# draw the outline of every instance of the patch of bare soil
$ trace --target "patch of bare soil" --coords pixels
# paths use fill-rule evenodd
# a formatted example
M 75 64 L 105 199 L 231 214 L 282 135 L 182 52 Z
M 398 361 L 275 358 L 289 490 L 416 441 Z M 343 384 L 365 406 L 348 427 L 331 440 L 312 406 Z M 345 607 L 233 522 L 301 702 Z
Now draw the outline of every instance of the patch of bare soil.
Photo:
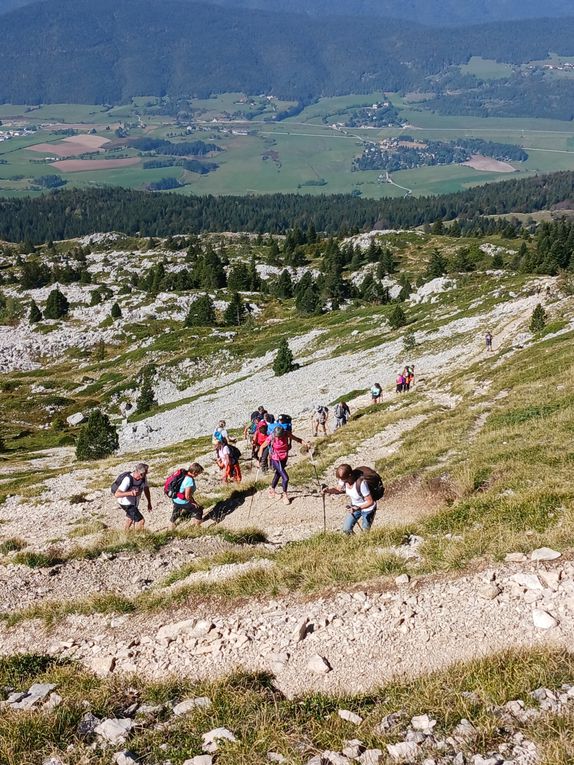
M 136 165 L 140 163 L 140 159 L 136 157 L 130 158 L 118 159 L 78 160 L 62 160 L 50 163 L 55 168 L 63 172 L 78 172 L 85 171 L 106 170 Z M 77 148 L 73 153 L 78 153 Z
M 503 173 L 516 172 L 516 168 L 507 162 L 497 160 L 493 158 L 478 154 L 473 154 L 468 161 L 461 163 L 461 165 L 470 167 L 476 170 L 482 171 Z

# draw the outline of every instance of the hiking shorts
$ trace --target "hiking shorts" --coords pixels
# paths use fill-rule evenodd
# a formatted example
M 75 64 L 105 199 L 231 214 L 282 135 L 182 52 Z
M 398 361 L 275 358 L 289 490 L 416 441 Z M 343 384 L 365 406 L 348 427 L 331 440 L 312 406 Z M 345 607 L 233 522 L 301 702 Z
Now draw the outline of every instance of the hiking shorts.
M 202 520 L 203 512 L 196 504 L 190 502 L 182 503 L 175 503 L 174 501 L 172 515 L 170 520 L 173 524 L 178 518 L 193 518 L 198 520 Z
M 135 523 L 140 523 L 138 522 L 144 521 L 144 518 L 137 506 L 133 505 L 127 506 L 122 506 L 128 518 Z

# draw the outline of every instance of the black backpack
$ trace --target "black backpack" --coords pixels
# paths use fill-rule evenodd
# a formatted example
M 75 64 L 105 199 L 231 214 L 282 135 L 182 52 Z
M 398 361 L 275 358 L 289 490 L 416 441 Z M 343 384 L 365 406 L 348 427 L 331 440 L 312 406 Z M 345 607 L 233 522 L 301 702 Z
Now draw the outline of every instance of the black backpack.
M 383 498 L 385 489 L 381 476 L 374 470 L 366 466 L 361 466 L 354 469 L 361 474 L 356 483 L 357 492 L 361 493 L 359 488 L 361 480 L 365 480 L 369 487 L 371 497 L 375 502 Z
M 241 456 L 241 452 L 238 448 L 238 447 L 233 444 L 228 444 L 228 445 L 233 462 L 236 463 L 238 462 Z
M 133 483 L 133 479 L 130 472 L 126 471 L 117 476 L 111 486 L 111 494 L 114 495 L 125 478 L 129 476 L 130 482 L 127 491 L 131 490 Z

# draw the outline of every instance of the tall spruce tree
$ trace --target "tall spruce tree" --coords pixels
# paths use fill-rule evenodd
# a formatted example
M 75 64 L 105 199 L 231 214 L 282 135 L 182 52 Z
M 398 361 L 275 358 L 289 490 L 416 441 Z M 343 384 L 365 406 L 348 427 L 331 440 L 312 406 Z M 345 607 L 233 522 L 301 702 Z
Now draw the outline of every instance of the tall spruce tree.
M 32 324 L 40 322 L 43 318 L 42 313 L 34 300 L 33 299 L 30 305 L 29 318 L 29 323 Z
M 280 376 L 292 371 L 295 367 L 293 360 L 293 353 L 289 347 L 287 339 L 283 338 L 280 342 L 277 353 L 273 362 L 273 369 L 275 376 Z
M 242 324 L 245 318 L 246 308 L 238 292 L 233 292 L 231 298 L 224 312 L 223 318 L 225 325 L 238 326 Z
M 405 312 L 399 304 L 396 304 L 393 308 L 391 312 L 388 317 L 389 323 L 392 329 L 397 329 L 407 324 L 407 320 Z
M 529 327 L 531 332 L 536 333 L 540 332 L 545 327 L 547 318 L 546 313 L 542 305 L 539 302 L 534 309 L 532 313 L 530 322 Z
M 69 302 L 63 293 L 57 288 L 56 288 L 49 293 L 44 312 L 44 317 L 47 319 L 54 319 L 54 320 L 66 317 L 69 311 Z
M 209 326 L 216 326 L 216 320 L 215 306 L 209 295 L 205 293 L 190 304 L 188 312 L 184 322 L 184 327 Z
M 108 416 L 102 413 L 99 409 L 95 409 L 90 413 L 87 423 L 82 429 L 79 435 L 76 446 L 76 457 L 80 460 L 94 460 L 103 458 L 112 454 L 118 449 L 119 441 L 116 429 L 111 423 Z

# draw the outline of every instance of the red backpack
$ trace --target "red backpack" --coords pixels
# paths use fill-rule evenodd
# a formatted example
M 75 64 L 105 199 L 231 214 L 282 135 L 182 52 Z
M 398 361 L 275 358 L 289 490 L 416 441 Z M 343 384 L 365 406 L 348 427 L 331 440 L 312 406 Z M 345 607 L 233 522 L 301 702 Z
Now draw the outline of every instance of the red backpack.
M 172 499 L 179 496 L 181 485 L 187 474 L 187 470 L 183 468 L 180 468 L 165 480 L 164 487 L 164 493 Z

